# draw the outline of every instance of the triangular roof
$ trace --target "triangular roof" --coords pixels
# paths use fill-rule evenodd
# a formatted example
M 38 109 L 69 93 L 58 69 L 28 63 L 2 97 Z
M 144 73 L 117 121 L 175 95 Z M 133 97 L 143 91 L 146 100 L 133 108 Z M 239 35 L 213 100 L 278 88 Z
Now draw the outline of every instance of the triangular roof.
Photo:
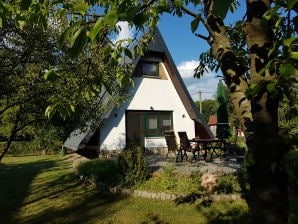
M 170 53 L 160 32 L 158 28 L 155 28 L 152 41 L 148 44 L 148 51 L 151 52 L 161 53 L 164 54 L 165 60 L 164 60 L 166 68 L 169 72 L 170 77 L 175 88 L 182 102 L 188 113 L 189 117 L 193 120 L 199 125 L 201 129 L 201 133 L 197 134 L 202 138 L 213 138 L 213 135 L 208 126 L 201 115 L 198 109 L 195 105 L 183 81 Z M 65 142 L 63 146 L 71 149 L 76 150 L 84 147 L 87 142 L 91 138 L 97 127 L 95 128 L 88 128 L 83 131 L 78 129 L 72 132 Z M 142 57 L 138 56 L 132 61 L 127 58 L 124 60 L 127 62 L 132 62 L 135 68 Z M 97 123 L 100 124 L 104 118 L 104 117 Z
M 197 107 L 191 97 L 186 87 L 176 66 L 172 57 L 160 32 L 158 28 L 156 28 L 153 35 L 154 35 L 153 41 L 150 42 L 148 49 L 151 51 L 155 51 L 164 53 L 166 58 L 165 63 L 166 68 L 169 72 L 170 76 L 175 88 L 187 111 L 191 119 L 199 123 L 199 126 L 203 128 L 200 133 L 196 133 L 202 138 L 213 138 L 213 135 L 209 128 L 207 124 L 204 120 Z

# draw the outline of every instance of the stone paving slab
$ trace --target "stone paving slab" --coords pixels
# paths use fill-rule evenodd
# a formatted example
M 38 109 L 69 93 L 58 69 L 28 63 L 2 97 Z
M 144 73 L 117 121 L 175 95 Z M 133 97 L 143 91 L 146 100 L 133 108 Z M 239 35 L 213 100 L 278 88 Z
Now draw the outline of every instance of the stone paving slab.
M 175 162 L 175 157 L 171 156 L 165 161 L 166 156 L 162 154 L 155 154 L 153 155 L 146 155 L 146 161 L 149 169 L 153 172 L 158 172 L 162 171 L 164 167 L 173 167 L 174 171 L 182 173 L 189 175 L 194 172 L 209 173 L 233 173 L 240 169 L 241 169 L 241 164 L 234 158 L 222 159 L 224 158 L 215 158 L 209 162 L 205 162 L 202 158 L 198 161 L 194 161 L 191 163 L 187 161 L 179 162 Z

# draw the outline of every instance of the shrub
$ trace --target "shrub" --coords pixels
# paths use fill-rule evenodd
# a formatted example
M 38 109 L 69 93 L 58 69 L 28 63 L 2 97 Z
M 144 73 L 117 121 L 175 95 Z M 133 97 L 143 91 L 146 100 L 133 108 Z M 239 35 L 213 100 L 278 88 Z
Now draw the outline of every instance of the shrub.
M 198 194 L 200 195 L 206 193 L 200 185 L 200 180 L 201 176 L 200 173 L 194 173 L 189 176 L 179 173 L 175 173 L 173 167 L 169 166 L 170 167 L 164 167 L 162 172 L 154 173 L 152 177 L 146 181 L 137 184 L 134 188 L 139 190 L 143 190 L 153 192 L 162 192 L 180 194 Z
M 237 177 L 235 174 L 225 174 L 227 175 L 223 175 L 218 178 L 218 184 L 216 188 L 215 187 L 215 192 L 221 194 L 219 193 L 226 194 L 235 193 L 239 193 L 241 192 L 241 188 L 238 182 Z
M 110 187 L 112 187 L 116 186 L 120 184 L 121 180 L 120 172 L 118 164 L 114 161 L 112 160 L 108 160 L 94 159 L 96 160 L 92 160 L 82 163 L 78 166 L 78 170 L 79 174 L 90 179 L 94 181 L 99 181 Z
M 134 145 L 130 145 L 125 148 L 120 154 L 118 158 L 118 162 L 124 185 L 130 187 L 130 186 L 134 186 L 136 183 L 141 182 L 147 179 L 148 177 L 148 172 L 146 164 L 145 156 L 141 147 Z

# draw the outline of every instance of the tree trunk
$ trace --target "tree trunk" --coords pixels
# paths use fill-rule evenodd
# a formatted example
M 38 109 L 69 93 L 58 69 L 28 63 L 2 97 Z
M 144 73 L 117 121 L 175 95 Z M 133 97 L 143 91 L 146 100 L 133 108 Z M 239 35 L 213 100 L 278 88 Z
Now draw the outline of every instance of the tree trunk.
M 219 63 L 231 96 L 232 102 L 243 126 L 247 137 L 247 145 L 249 149 L 248 157 L 247 161 L 249 165 L 248 170 L 250 177 L 250 194 L 247 200 L 250 210 L 251 217 L 254 224 L 279 223 L 287 223 L 288 213 L 287 176 L 283 166 L 284 157 L 286 150 L 281 147 L 281 142 L 278 135 L 278 100 L 275 99 L 266 92 L 266 83 L 270 81 L 274 81 L 275 76 L 266 71 L 262 78 L 257 72 L 265 66 L 268 61 L 268 48 L 271 43 L 271 35 L 269 29 L 261 25 L 260 20 L 264 13 L 270 5 L 270 1 L 256 1 L 252 0 L 247 2 L 247 15 L 248 19 L 246 28 L 247 40 L 251 60 L 250 65 L 251 84 L 256 84 L 263 87 L 259 93 L 251 99 L 248 99 L 245 93 L 248 88 L 248 83 L 245 76 L 246 68 L 238 59 L 235 53 L 232 49 L 230 41 L 226 33 L 225 27 L 222 19 L 216 15 L 212 14 L 212 0 L 205 2 L 205 13 L 207 20 L 205 24 L 212 39 L 210 43 L 214 56 Z
M 17 111 L 16 114 L 16 116 L 14 124 L 9 137 L 3 150 L 0 156 L 0 161 L 1 163 L 2 159 L 8 151 L 14 139 L 15 139 L 18 128 L 18 124 L 20 119 L 21 113 L 20 115 L 20 111 Z
M 287 150 L 281 147 L 283 146 L 278 134 L 278 109 L 279 103 L 277 99 L 266 91 L 266 84 L 277 81 L 276 74 L 271 74 L 269 70 L 265 70 L 264 74 L 260 76 L 259 71 L 264 68 L 270 59 L 268 55 L 269 48 L 272 44 L 272 36 L 271 29 L 267 27 L 262 22 L 262 16 L 267 11 L 270 6 L 270 1 L 265 0 L 261 1 L 247 0 L 247 20 L 246 25 L 247 43 L 251 60 L 250 64 L 251 84 L 255 84 L 260 87 L 260 91 L 251 100 L 253 120 L 251 125 L 249 141 L 247 142 L 249 150 L 250 165 L 248 169 L 251 180 L 250 185 L 250 195 L 249 204 L 251 216 L 255 223 L 287 223 L 288 217 L 288 210 L 287 175 L 284 168 L 284 157 Z

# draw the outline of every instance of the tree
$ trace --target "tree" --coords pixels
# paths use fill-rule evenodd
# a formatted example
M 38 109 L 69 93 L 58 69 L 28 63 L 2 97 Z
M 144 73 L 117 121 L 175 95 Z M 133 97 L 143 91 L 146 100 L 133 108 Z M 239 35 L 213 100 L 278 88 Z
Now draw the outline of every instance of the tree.
M 218 102 L 216 100 L 210 99 L 205 99 L 207 100 L 203 100 L 201 104 L 202 104 L 202 115 L 205 121 L 208 122 L 210 116 L 212 115 L 216 115 L 217 113 Z M 200 102 L 196 101 L 198 102 L 195 102 L 197 107 L 199 108 L 200 106 Z
M 231 132 L 229 122 L 229 118 L 228 111 L 227 107 L 228 101 L 227 93 L 226 92 L 225 87 L 222 82 L 223 81 L 219 81 L 217 88 L 217 99 L 218 103 L 217 116 L 217 123 L 218 121 L 216 132 L 216 137 L 220 139 L 228 139 L 230 136 L 231 138 Z
M 107 96 L 106 100 L 110 99 L 110 103 L 118 103 L 126 97 L 125 93 L 119 94 L 120 89 L 114 78 L 115 71 L 117 67 L 110 64 L 107 60 L 102 52 L 110 47 L 103 46 L 100 50 L 97 49 L 81 52 L 81 56 L 75 59 L 70 57 L 71 53 L 69 47 L 57 48 L 59 36 L 64 25 L 62 21 L 49 25 L 46 30 L 29 24 L 23 26 L 21 30 L 17 28 L 13 20 L 7 20 L 6 27 L 0 31 L 1 44 L 0 55 L 0 73 L 1 77 L 0 90 L 0 115 L 1 119 L 0 128 L 0 135 L 6 142 L 3 149 L 1 150 L 0 161 L 10 148 L 12 142 L 20 136 L 28 135 L 36 138 L 40 138 L 40 130 L 48 131 L 57 128 L 66 132 L 78 127 L 84 128 L 88 120 L 95 119 L 107 110 L 111 106 L 101 103 L 101 98 L 97 98 L 99 94 L 105 92 Z M 66 123 L 63 119 L 70 116 L 69 111 L 74 111 L 73 107 L 77 107 L 76 113 Z M 48 136 L 44 135 L 43 143 L 49 140 Z M 47 21 L 53 23 L 55 18 L 52 18 Z M 51 121 L 50 123 L 45 114 L 50 116 Z M 95 100 L 97 100 L 97 104 L 93 105 Z M 55 115 L 56 110 L 59 116 Z
M 228 11 L 234 12 L 238 7 L 238 2 L 234 0 L 225 1 L 213 0 L 162 0 L 138 1 L 132 0 L 114 1 L 110 0 L 102 1 L 43 1 L 35 2 L 23 0 L 18 7 L 8 7 L 12 4 L 16 5 L 18 1 L 10 1 L 1 4 L 2 25 L 9 14 L 15 14 L 19 24 L 22 25 L 25 20 L 31 22 L 34 17 L 42 19 L 49 3 L 59 4 L 51 7 L 48 11 L 53 12 L 53 8 L 61 14 L 69 13 L 68 17 L 72 22 L 70 27 L 62 36 L 62 42 L 67 37 L 71 37 L 72 41 L 71 48 L 75 56 L 89 43 L 96 38 L 102 40 L 115 30 L 118 21 L 126 21 L 130 24 L 135 26 L 137 31 L 141 31 L 144 27 L 155 28 L 162 13 L 170 13 L 176 16 L 192 16 L 193 20 L 190 25 L 192 32 L 198 37 L 210 44 L 210 51 L 203 55 L 201 66 L 196 69 L 196 75 L 201 77 L 205 62 L 209 64 L 214 68 L 221 70 L 234 107 L 245 132 L 249 150 L 247 160 L 250 177 L 250 196 L 248 202 L 253 223 L 287 223 L 288 209 L 287 178 L 284 166 L 284 156 L 288 149 L 283 144 L 279 135 L 278 116 L 279 103 L 282 97 L 286 97 L 292 100 L 289 90 L 290 83 L 296 82 L 298 53 L 297 52 L 297 26 L 298 17 L 293 16 L 292 12 L 298 12 L 297 2 L 293 0 L 247 0 L 243 19 L 230 26 L 225 24 L 225 17 Z M 122 52 L 131 58 L 132 53 L 119 44 L 110 51 L 112 60 L 117 64 Z M 146 37 L 142 39 L 143 45 L 136 45 L 135 54 L 142 54 L 142 50 L 150 38 L 150 31 Z M 199 25 L 204 26 L 207 31 L 207 37 L 197 32 Z M 90 8 L 95 7 L 103 9 L 97 14 L 90 14 Z M 127 73 L 121 72 L 119 79 L 123 79 Z

